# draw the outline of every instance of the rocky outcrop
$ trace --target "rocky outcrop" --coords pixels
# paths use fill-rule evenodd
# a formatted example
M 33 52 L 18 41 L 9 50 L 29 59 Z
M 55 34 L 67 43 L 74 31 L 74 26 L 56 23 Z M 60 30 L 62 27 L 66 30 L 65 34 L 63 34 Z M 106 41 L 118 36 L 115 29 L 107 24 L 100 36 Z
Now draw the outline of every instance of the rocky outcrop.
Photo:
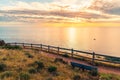
M 4 40 L 0 40 L 0 46 L 4 46 L 5 45 L 5 41 Z

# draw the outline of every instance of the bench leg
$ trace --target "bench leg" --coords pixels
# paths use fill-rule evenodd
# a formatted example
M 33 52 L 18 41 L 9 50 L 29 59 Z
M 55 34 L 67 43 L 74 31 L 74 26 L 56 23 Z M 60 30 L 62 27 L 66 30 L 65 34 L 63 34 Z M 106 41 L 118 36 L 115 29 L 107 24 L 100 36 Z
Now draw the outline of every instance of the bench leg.
M 84 67 L 83 69 L 82 67 L 82 71 L 85 71 Z
M 72 66 L 73 69 L 76 67 Z

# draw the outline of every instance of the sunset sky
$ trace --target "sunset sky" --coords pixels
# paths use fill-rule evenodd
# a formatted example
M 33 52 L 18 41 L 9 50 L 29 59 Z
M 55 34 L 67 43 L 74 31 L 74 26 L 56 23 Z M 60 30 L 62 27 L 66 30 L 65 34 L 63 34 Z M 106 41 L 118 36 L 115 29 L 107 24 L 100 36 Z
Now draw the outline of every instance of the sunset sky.
M 32 25 L 36 25 L 41 26 L 39 25 L 54 26 L 120 26 L 120 0 L 0 0 L 0 25 L 19 25 L 27 25 L 31 24 Z

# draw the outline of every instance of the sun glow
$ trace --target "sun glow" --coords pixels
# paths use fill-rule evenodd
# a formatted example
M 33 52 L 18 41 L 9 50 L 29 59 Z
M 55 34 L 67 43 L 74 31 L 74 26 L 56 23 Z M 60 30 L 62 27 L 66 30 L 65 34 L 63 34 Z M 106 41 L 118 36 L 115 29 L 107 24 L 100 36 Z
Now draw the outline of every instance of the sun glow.
M 68 40 L 71 44 L 72 42 L 74 46 L 75 43 L 76 37 L 75 35 L 77 35 L 76 32 L 76 28 L 72 27 L 70 28 L 68 28 L 67 31 L 67 36 L 69 40 Z

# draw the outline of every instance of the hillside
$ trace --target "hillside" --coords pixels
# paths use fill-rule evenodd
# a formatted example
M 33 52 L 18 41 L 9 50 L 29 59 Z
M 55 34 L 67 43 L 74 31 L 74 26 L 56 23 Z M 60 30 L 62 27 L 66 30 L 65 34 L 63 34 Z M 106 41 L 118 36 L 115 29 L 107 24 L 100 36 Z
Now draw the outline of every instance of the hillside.
M 72 69 L 71 65 L 66 62 L 56 61 L 55 62 L 55 58 L 50 58 L 43 52 L 40 53 L 33 50 L 14 50 L 4 49 L 0 49 L 0 78 L 3 80 L 99 80 L 97 79 L 105 80 L 120 80 L 120 77 L 116 75 L 112 74 L 108 74 L 100 73 L 97 77 L 93 77 L 90 73 L 91 72 L 83 71 L 82 71 L 78 69 Z

